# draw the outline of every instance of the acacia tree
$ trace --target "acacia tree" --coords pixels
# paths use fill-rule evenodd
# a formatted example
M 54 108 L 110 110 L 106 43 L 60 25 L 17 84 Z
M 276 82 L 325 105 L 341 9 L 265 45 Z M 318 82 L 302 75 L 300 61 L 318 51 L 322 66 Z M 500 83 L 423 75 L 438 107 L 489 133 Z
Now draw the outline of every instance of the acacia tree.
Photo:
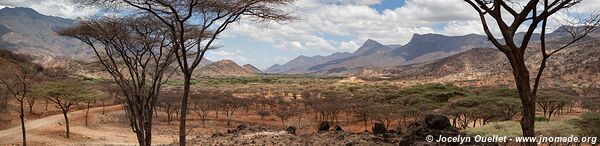
M 125 108 L 126 114 L 133 132 L 135 132 L 140 146 L 151 145 L 152 114 L 155 110 L 156 102 L 159 95 L 161 86 L 166 83 L 171 74 L 174 72 L 175 68 L 170 66 L 174 61 L 174 55 L 175 50 L 171 49 L 174 44 L 170 41 L 169 31 L 165 29 L 159 21 L 153 17 L 143 16 L 110 17 L 93 19 L 79 22 L 78 26 L 66 29 L 60 32 L 63 35 L 73 37 L 82 41 L 94 50 L 99 62 L 112 77 L 118 86 L 122 103 Z
M 550 57 L 558 52 L 567 48 L 586 36 L 590 32 L 595 30 L 599 20 L 597 15 L 593 15 L 583 23 L 586 27 L 569 31 L 572 37 L 570 41 L 559 47 L 551 49 L 546 49 L 546 27 L 548 18 L 560 11 L 571 7 L 581 2 L 583 0 L 534 0 L 524 1 L 524 5 L 519 2 L 508 0 L 463 0 L 475 9 L 479 16 L 486 34 L 493 45 L 503 52 L 508 59 L 512 68 L 514 78 L 523 107 L 523 115 L 520 123 L 524 136 L 535 137 L 534 124 L 536 95 L 543 72 L 546 66 L 546 62 Z M 534 33 L 537 29 L 541 30 L 540 40 L 541 62 L 534 79 L 534 83 L 532 84 L 529 70 L 525 62 L 525 52 L 529 45 Z M 501 34 L 501 38 L 497 38 L 492 32 L 491 26 L 498 26 Z M 523 25 L 525 30 L 520 38 L 521 33 L 517 33 Z M 487 22 L 487 18 L 493 18 L 492 25 Z M 535 145 L 535 143 L 527 143 L 527 145 Z
M 549 121 L 552 115 L 552 114 L 568 105 L 572 103 L 572 101 L 577 98 L 576 97 L 572 95 L 566 94 L 564 92 L 554 91 L 541 91 L 538 95 L 537 103 L 542 109 L 544 115 Z
M 43 84 L 35 90 L 39 90 L 40 93 L 47 95 L 47 99 L 52 102 L 55 103 L 55 107 L 61 110 L 65 120 L 66 134 L 66 138 L 70 138 L 70 127 L 69 123 L 68 114 L 71 110 L 81 102 L 93 98 L 95 93 L 84 87 L 87 87 L 83 84 L 77 82 L 79 81 L 58 81 L 60 82 L 55 82 Z
M 26 135 L 24 119 L 24 103 L 27 96 L 32 83 L 37 74 L 44 69 L 40 66 L 29 61 L 32 59 L 27 56 L 15 54 L 6 50 L 0 49 L 0 58 L 4 58 L 0 62 L 0 68 L 3 68 L 0 71 L 0 83 L 5 89 L 19 104 L 19 115 L 21 126 L 22 137 L 22 141 L 23 145 L 27 145 L 26 142 Z M 7 99 L 4 101 L 7 102 Z
M 176 57 L 184 79 L 184 90 L 181 102 L 179 141 L 182 146 L 186 145 L 186 129 L 186 121 L 188 106 L 188 100 L 192 75 L 195 70 L 203 59 L 205 54 L 210 48 L 214 48 L 213 43 L 224 30 L 232 23 L 238 21 L 244 17 L 241 16 L 252 16 L 249 18 L 255 18 L 263 20 L 287 20 L 291 19 L 286 12 L 282 11 L 278 7 L 289 4 L 295 0 L 85 0 L 94 4 L 99 5 L 120 6 L 127 6 L 142 13 L 147 13 L 154 16 L 163 23 L 163 27 L 169 30 L 168 34 L 173 42 L 173 49 L 177 50 Z M 192 34 L 187 30 L 198 29 L 198 33 Z M 186 37 L 194 34 L 193 38 Z
M 200 117 L 201 122 L 203 127 L 206 127 L 205 122 L 207 121 L 208 117 L 210 111 L 216 111 L 216 110 L 220 103 L 214 98 L 216 96 L 211 96 L 210 92 L 208 91 L 206 92 L 201 92 L 205 94 L 201 95 L 199 94 L 195 94 L 191 95 L 194 107 L 195 108 L 193 108 Z
M 167 115 L 167 123 L 170 125 L 175 113 L 180 110 L 179 107 L 179 102 L 178 97 L 180 96 L 179 92 L 169 91 L 170 92 L 165 92 L 159 97 L 158 101 L 158 105 L 159 109 L 162 109 Z

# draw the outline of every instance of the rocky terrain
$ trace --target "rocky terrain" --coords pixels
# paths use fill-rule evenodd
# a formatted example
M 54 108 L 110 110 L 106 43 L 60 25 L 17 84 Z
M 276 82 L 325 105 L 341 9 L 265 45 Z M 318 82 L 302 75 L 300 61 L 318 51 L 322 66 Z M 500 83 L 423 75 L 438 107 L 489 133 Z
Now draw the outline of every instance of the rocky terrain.
M 383 124 L 376 124 L 372 128 L 372 132 L 353 133 L 345 131 L 339 127 L 334 128 L 327 122 L 321 123 L 318 128 L 318 132 L 305 135 L 296 135 L 295 131 L 295 127 L 289 127 L 283 130 L 279 130 L 255 126 L 251 126 L 243 124 L 234 129 L 230 129 L 225 133 L 215 133 L 211 136 L 200 136 L 191 140 L 191 145 L 345 145 L 349 146 L 356 145 L 366 146 L 371 145 L 416 145 L 420 146 L 429 145 L 460 145 L 457 143 L 432 143 L 425 140 L 427 135 L 457 136 L 461 133 L 452 126 L 446 117 L 438 115 L 427 115 L 421 119 L 413 123 L 405 130 L 400 129 L 386 130 Z M 495 145 L 493 144 L 470 143 L 469 145 Z
M 56 32 L 63 28 L 71 26 L 75 24 L 76 20 L 67 19 L 56 17 L 43 15 L 30 8 L 23 8 L 19 7 L 11 8 L 7 7 L 7 8 L 0 9 L 0 48 L 10 49 L 19 53 L 21 53 L 33 55 L 42 60 L 46 59 L 46 57 L 66 57 L 81 60 L 88 60 L 92 55 L 91 50 L 85 49 L 83 43 L 71 38 L 59 36 Z

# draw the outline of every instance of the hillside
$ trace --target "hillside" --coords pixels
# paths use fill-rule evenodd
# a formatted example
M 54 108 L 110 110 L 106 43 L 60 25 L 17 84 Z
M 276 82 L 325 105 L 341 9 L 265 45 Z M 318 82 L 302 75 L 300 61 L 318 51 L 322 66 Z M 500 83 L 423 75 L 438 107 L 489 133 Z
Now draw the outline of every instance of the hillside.
M 512 81 L 511 67 L 504 54 L 496 49 L 480 48 L 476 48 L 432 62 L 384 68 L 369 68 L 357 69 L 346 75 L 379 78 L 391 78 L 413 80 L 425 80 L 439 82 L 474 81 L 478 81 L 482 83 L 497 84 L 504 84 Z M 600 78 L 596 73 L 600 70 L 600 53 L 600 41 L 597 40 L 584 45 L 564 50 L 549 59 L 544 74 L 544 81 L 548 82 L 549 87 L 554 83 L 569 83 L 565 85 L 581 86 L 585 86 Z M 533 45 L 526 54 L 526 60 L 532 77 L 534 77 L 541 58 L 538 46 Z
M 447 36 L 436 34 L 415 34 L 409 43 L 405 45 L 385 45 L 373 40 L 366 40 L 363 45 L 354 52 L 344 57 L 334 56 L 336 53 L 317 60 L 313 58 L 322 56 L 309 57 L 301 56 L 283 65 L 279 65 L 269 68 L 269 71 L 276 73 L 291 74 L 338 74 L 359 68 L 370 67 L 387 67 L 425 62 L 431 61 L 442 58 L 476 47 L 489 47 L 490 45 L 484 36 L 477 35 L 453 36 Z M 306 60 L 310 59 L 315 60 L 312 64 L 304 64 L 298 68 L 298 62 L 299 58 Z M 282 70 L 276 68 L 295 68 L 295 70 Z M 331 60 L 325 62 L 322 60 Z
M 243 67 L 240 66 L 236 63 L 230 60 L 222 60 L 204 66 L 200 68 L 194 73 L 196 77 L 201 76 L 248 76 L 252 75 L 257 74 L 256 70 L 259 70 L 251 65 L 246 65 Z M 254 70 L 252 68 L 257 69 L 253 71 Z
M 243 69 L 250 73 L 257 74 L 263 73 L 262 72 L 262 71 L 254 66 L 250 64 L 246 64 L 242 66 Z
M 44 57 L 66 57 L 81 60 L 88 60 L 92 55 L 91 50 L 85 49 L 83 43 L 75 39 L 60 36 L 55 32 L 66 27 L 72 26 L 77 21 L 58 17 L 56 17 L 43 15 L 30 8 L 22 8 L 20 7 L 12 8 L 7 7 L 0 10 L 0 47 L 9 49 L 21 53 L 34 55 L 38 59 L 44 59 Z

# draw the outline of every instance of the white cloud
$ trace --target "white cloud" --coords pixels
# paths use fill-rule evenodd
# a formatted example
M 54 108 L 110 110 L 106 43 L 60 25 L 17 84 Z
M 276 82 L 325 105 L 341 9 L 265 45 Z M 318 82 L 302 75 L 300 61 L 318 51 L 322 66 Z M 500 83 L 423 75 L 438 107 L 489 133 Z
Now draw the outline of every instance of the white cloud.
M 28 7 L 33 9 L 43 14 L 60 17 L 74 19 L 72 18 L 83 17 L 93 15 L 97 13 L 97 9 L 85 7 L 81 7 L 73 2 L 72 0 L 4 0 L 0 2 L 0 7 Z
M 408 0 L 404 6 L 391 10 L 386 10 L 381 13 L 367 5 L 381 2 L 377 0 L 298 0 L 294 6 L 294 15 L 300 17 L 299 20 L 283 24 L 272 23 L 267 26 L 253 23 L 248 21 L 243 21 L 234 25 L 225 33 L 224 37 L 237 37 L 242 36 L 247 37 L 264 42 L 273 44 L 276 48 L 288 50 L 314 50 L 328 52 L 334 52 L 356 50 L 361 42 L 368 39 L 374 39 L 385 44 L 406 44 L 414 33 L 436 33 L 435 25 L 452 21 L 467 21 L 478 20 L 472 9 L 465 3 L 459 0 Z M 344 42 L 338 41 L 333 41 L 331 37 L 338 37 L 353 38 Z M 348 44 L 350 40 L 353 44 Z M 325 35 L 329 37 L 322 37 Z
M 328 4 L 344 4 L 361 5 L 368 5 L 377 4 L 381 2 L 381 0 L 318 0 L 319 3 Z
M 344 41 L 346 42 L 341 42 L 339 48 L 342 50 L 350 51 L 354 51 L 358 49 L 360 46 L 357 42 L 353 41 Z

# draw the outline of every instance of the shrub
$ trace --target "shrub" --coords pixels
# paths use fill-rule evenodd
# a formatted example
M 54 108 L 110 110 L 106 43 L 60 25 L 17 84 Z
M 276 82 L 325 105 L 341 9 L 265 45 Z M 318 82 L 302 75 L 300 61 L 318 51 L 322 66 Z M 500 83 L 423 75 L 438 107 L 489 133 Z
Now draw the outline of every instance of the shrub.
M 586 136 L 600 137 L 600 130 L 598 130 L 598 127 L 600 127 L 600 112 L 588 112 L 581 115 L 580 119 L 576 119 L 572 121 L 572 122 L 580 127 L 585 135 Z
M 545 117 L 535 117 L 535 121 L 539 122 L 542 121 L 550 121 Z

